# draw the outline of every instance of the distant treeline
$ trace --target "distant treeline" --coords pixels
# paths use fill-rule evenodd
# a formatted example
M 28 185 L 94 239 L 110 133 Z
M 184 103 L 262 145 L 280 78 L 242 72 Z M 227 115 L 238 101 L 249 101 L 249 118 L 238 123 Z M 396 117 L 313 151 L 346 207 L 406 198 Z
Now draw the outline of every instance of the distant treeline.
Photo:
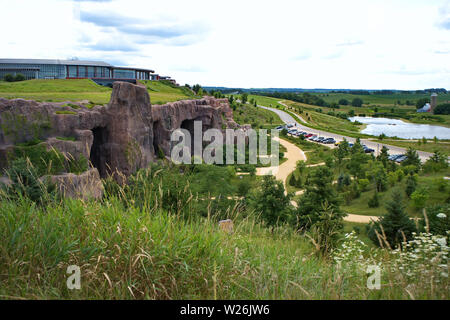
M 244 92 L 252 94 L 259 94 L 263 93 L 266 95 L 276 93 L 283 93 L 298 94 L 307 92 L 316 93 L 340 93 L 358 95 L 370 95 L 374 94 L 379 95 L 407 94 L 429 94 L 433 93 L 442 94 L 446 94 L 447 90 L 444 88 L 432 88 L 421 90 L 365 90 L 343 89 L 312 89 L 290 88 L 252 88 L 248 89 L 240 88 L 212 87 L 203 87 L 207 90 L 219 91 L 225 94 L 235 93 L 240 94 L 244 93 Z
M 333 90 L 329 92 L 332 93 L 341 93 L 359 95 L 368 95 L 372 94 L 381 95 L 406 94 L 429 94 L 433 93 L 442 94 L 446 94 L 447 90 L 444 88 L 429 88 L 431 89 L 417 90 Z

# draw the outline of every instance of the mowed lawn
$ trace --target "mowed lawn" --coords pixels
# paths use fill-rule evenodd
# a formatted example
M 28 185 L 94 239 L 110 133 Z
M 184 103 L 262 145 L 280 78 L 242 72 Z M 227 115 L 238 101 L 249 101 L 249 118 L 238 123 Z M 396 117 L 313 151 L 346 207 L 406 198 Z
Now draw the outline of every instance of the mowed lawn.
M 76 101 L 87 100 L 96 104 L 105 104 L 109 102 L 112 90 L 111 88 L 98 85 L 90 79 L 56 79 L 54 80 L 30 80 L 18 82 L 6 82 L 0 81 L 0 97 L 9 99 L 20 98 L 34 100 L 42 102 L 45 101 L 49 102 Z M 174 87 L 165 83 L 154 81 L 148 81 L 147 88 L 149 92 L 152 104 L 161 104 L 178 100 L 195 98 L 194 94 L 188 89 L 183 87 Z

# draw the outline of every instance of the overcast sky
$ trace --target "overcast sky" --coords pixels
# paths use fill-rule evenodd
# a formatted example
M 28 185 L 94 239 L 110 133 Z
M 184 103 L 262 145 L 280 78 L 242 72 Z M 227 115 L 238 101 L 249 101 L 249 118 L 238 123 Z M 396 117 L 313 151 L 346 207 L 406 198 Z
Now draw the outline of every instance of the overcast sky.
M 102 60 L 118 66 L 133 66 L 152 69 L 162 75 L 170 75 L 181 84 L 200 84 L 206 86 L 251 87 L 341 88 L 382 89 L 418 89 L 434 87 L 450 88 L 450 1 L 429 0 L 385 1 L 370 0 L 340 1 L 231 0 L 223 1 L 172 0 L 166 1 L 96 0 L 0 0 L 1 58 L 49 58 L 64 59 L 74 57 L 81 59 Z

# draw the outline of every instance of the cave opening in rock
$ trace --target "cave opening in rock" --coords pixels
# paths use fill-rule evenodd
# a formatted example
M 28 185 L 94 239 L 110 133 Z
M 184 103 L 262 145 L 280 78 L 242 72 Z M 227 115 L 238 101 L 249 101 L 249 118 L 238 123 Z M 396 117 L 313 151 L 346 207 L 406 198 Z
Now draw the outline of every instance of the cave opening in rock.
M 157 121 L 153 123 L 153 145 L 155 157 L 162 158 L 164 157 L 164 153 L 162 149 L 162 132 L 163 128 L 161 122 L 162 121 Z
M 108 163 L 104 148 L 103 147 L 107 140 L 107 131 L 105 127 L 97 127 L 92 129 L 93 135 L 93 142 L 90 153 L 90 161 L 93 167 L 97 168 L 101 177 L 107 176 L 109 163 Z
M 189 131 L 191 139 L 191 145 L 190 149 L 191 151 L 191 155 L 193 155 L 194 149 L 194 120 L 192 119 L 188 119 L 183 121 L 182 122 L 180 128 L 183 129 L 185 129 Z

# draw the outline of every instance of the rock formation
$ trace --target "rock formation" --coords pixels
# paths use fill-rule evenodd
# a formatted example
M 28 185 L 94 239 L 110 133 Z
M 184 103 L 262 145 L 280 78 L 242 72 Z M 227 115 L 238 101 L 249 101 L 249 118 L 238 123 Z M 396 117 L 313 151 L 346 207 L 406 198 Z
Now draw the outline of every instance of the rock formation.
M 109 103 L 105 106 L 95 106 L 90 108 L 84 103 L 63 103 L 38 102 L 20 99 L 9 100 L 0 98 L 0 170 L 7 166 L 8 153 L 18 144 L 34 140 L 56 149 L 68 156 L 78 157 L 82 155 L 90 161 L 93 167 L 97 169 L 101 177 L 120 172 L 122 176 L 128 176 L 140 168 L 146 167 L 150 162 L 155 160 L 161 151 L 165 156 L 170 156 L 170 135 L 176 128 L 190 128 L 194 120 L 202 120 L 203 129 L 214 128 L 221 129 L 238 127 L 233 120 L 232 112 L 227 99 L 217 99 L 210 97 L 194 100 L 186 100 L 151 106 L 149 95 L 145 87 L 125 82 L 115 82 Z

